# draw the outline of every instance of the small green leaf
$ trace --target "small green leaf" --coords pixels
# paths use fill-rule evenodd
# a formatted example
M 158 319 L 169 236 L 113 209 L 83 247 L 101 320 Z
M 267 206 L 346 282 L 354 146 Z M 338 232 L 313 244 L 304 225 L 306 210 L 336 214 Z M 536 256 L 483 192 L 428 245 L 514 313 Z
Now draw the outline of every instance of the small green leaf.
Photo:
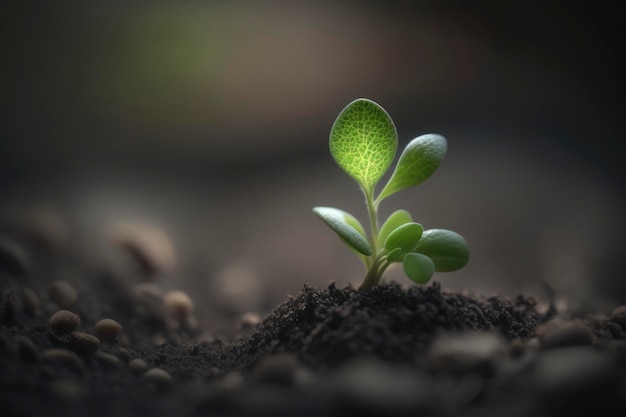
M 423 233 L 423 228 L 421 224 L 412 222 L 401 225 L 390 233 L 384 243 L 385 248 L 390 251 L 399 248 L 405 253 L 411 251 L 415 248 Z
M 392 250 L 387 254 L 387 261 L 390 263 L 397 262 L 401 261 L 404 255 L 404 253 L 402 249 L 401 248 L 397 248 Z
M 396 153 L 398 140 L 396 128 L 388 113 L 378 104 L 370 100 L 361 98 L 349 103 L 341 112 L 333 124 L 330 135 L 329 145 L 331 154 L 338 165 L 368 192 L 372 192 L 375 186 L 391 165 Z
M 370 246 L 364 234 L 362 227 L 356 218 L 343 210 L 329 207 L 315 207 L 312 212 L 332 229 L 336 232 L 343 241 L 349 246 L 358 252 L 367 256 L 371 255 L 372 251 Z M 356 224 L 356 227 L 350 224 Z
M 402 152 L 395 169 L 392 175 L 378 197 L 377 202 L 381 201 L 385 198 L 403 189 L 418 185 L 431 176 L 438 167 L 445 156 L 447 149 L 447 141 L 443 136 L 435 134 L 426 134 L 413 139 Z
M 424 232 L 414 251 L 425 255 L 432 259 L 434 263 L 436 272 L 446 272 L 458 270 L 468 263 L 470 254 L 468 245 L 465 239 L 459 234 L 453 231 L 444 229 L 431 229 Z
M 404 270 L 407 276 L 413 281 L 419 284 L 424 284 L 429 281 L 434 273 L 435 269 L 433 261 L 428 257 L 419 253 L 409 253 L 404 256 L 403 263 Z
M 412 218 L 409 212 L 405 210 L 401 209 L 393 212 L 384 223 L 380 229 L 379 233 L 378 242 L 379 246 L 383 245 L 390 233 L 398 227 L 404 224 L 411 222 Z

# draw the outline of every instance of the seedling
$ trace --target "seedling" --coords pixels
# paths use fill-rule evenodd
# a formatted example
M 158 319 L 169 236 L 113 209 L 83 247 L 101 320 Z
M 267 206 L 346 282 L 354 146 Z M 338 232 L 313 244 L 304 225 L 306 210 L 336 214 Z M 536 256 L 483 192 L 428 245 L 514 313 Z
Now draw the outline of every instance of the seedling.
M 375 198 L 375 188 L 394 160 L 398 144 L 398 134 L 392 119 L 382 107 L 373 101 L 361 98 L 349 103 L 341 112 L 332 126 L 329 142 L 330 152 L 338 166 L 357 182 L 365 196 L 369 218 L 370 232 L 368 236 L 358 219 L 346 211 L 330 207 L 315 207 L 312 212 L 335 231 L 345 244 L 352 249 L 365 265 L 367 272 L 360 288 L 367 289 L 377 285 L 386 269 L 392 264 L 401 262 L 408 278 L 419 284 L 426 284 L 436 272 L 456 271 L 466 265 L 469 259 L 469 247 L 465 239 L 454 231 L 443 229 L 424 230 L 421 224 L 414 222 L 408 211 L 401 209 L 394 211 L 380 228 L 378 221 L 378 207 L 383 200 L 401 190 L 418 185 L 431 176 L 441 163 L 447 151 L 447 141 L 443 136 L 436 134 L 426 134 L 413 139 L 403 151 L 392 174 L 380 193 Z

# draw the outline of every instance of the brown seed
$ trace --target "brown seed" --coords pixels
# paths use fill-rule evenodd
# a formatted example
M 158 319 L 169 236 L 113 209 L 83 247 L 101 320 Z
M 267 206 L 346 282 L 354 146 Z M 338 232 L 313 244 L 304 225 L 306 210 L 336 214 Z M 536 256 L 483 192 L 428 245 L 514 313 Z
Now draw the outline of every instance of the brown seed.
M 100 346 L 100 342 L 98 338 L 92 335 L 83 332 L 77 331 L 72 331 L 70 341 L 68 342 L 67 347 L 72 350 L 81 355 L 86 356 L 90 355 L 96 352 Z
M 99 335 L 105 338 L 109 339 L 113 339 L 121 332 L 122 326 L 116 321 L 112 319 L 103 319 L 98 321 L 95 325 L 95 332 Z
M 67 310 L 59 310 L 51 316 L 49 321 L 49 325 L 55 333 L 60 334 L 68 334 L 76 330 L 80 324 L 80 318 L 78 315 Z
M 49 289 L 49 295 L 52 300 L 57 303 L 58 306 L 63 309 L 67 309 L 75 303 L 78 297 L 77 292 L 73 285 L 68 282 L 64 280 L 56 280 Z

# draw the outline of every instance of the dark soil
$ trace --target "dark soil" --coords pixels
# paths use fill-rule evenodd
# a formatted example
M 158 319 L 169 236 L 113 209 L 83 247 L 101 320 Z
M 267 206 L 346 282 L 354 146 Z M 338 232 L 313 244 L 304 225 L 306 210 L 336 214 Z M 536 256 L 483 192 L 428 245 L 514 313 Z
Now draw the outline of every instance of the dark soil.
M 28 277 L 18 258 L 5 249 L 3 256 L 3 294 L 0 331 L 0 415 L 5 416 L 219 416 L 339 416 L 343 415 L 512 416 L 547 416 L 587 414 L 626 415 L 626 314 L 621 310 L 577 317 L 549 309 L 540 313 L 534 299 L 521 295 L 511 299 L 500 296 L 481 297 L 442 290 L 437 282 L 421 287 L 404 288 L 391 282 L 366 291 L 330 285 L 322 290 L 305 285 L 299 293 L 277 306 L 258 323 L 232 321 L 232 334 L 227 338 L 202 328 L 203 323 L 169 316 L 159 296 L 138 296 L 127 284 L 108 273 L 91 273 L 95 278 L 79 288 L 79 297 L 68 309 L 82 318 L 78 330 L 94 335 L 94 325 L 100 318 L 115 318 L 124 328 L 114 341 L 102 338 L 96 352 L 77 345 L 72 336 L 55 334 L 48 323 L 50 315 L 61 308 L 46 298 L 45 286 Z M 27 302 L 23 288 L 32 286 L 42 302 L 38 309 Z M 146 362 L 145 370 L 130 364 L 138 358 Z M 168 374 L 148 370 L 157 367 Z

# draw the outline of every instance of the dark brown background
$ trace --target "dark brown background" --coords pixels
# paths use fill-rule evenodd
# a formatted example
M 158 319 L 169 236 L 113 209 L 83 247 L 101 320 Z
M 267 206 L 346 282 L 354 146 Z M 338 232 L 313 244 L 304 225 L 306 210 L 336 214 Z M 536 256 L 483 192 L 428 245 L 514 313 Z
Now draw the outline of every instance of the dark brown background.
M 441 133 L 449 139 L 449 154 L 437 173 L 423 185 L 388 199 L 381 208 L 384 215 L 399 207 L 408 209 L 426 228 L 443 227 L 462 232 L 472 247 L 472 260 L 463 271 L 436 276 L 447 287 L 482 292 L 527 293 L 546 298 L 539 283 L 544 279 L 571 301 L 609 307 L 625 302 L 624 257 L 623 121 L 620 104 L 624 95 L 622 46 L 619 40 L 617 7 L 576 1 L 536 2 L 491 1 L 382 2 L 138 2 L 65 2 L 6 2 L 0 10 L 1 81 L 0 147 L 0 203 L 6 212 L 19 212 L 26 207 L 50 207 L 63 215 L 76 240 L 101 251 L 105 227 L 113 220 L 136 220 L 158 225 L 172 237 L 179 256 L 177 271 L 161 278 L 163 286 L 189 289 L 198 302 L 228 283 L 247 309 L 265 309 L 308 282 L 314 285 L 358 283 L 363 273 L 357 259 L 309 212 L 314 205 L 333 205 L 365 217 L 365 208 L 356 185 L 334 165 L 326 147 L 330 127 L 342 107 L 357 97 L 369 97 L 385 107 L 397 124 L 401 147 L 422 133 Z M 389 271 L 388 278 L 405 281 L 398 269 Z

